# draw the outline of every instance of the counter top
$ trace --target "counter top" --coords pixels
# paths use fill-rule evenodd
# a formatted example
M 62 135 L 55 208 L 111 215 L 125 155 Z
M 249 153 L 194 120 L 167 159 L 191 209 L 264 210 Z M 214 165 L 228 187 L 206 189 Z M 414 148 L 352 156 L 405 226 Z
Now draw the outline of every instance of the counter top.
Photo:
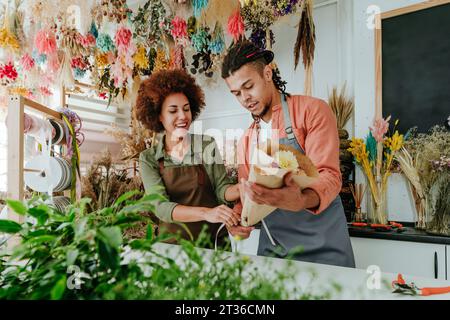
M 394 229 L 390 231 L 379 231 L 372 229 L 364 227 L 356 227 L 349 225 L 348 227 L 349 233 L 351 237 L 357 237 L 389 240 L 406 241 L 412 242 L 431 243 L 437 244 L 450 245 L 450 237 L 436 235 L 430 234 L 424 231 L 415 229 L 413 226 L 405 226 L 404 228 L 405 230 L 401 233 Z
M 232 263 L 233 259 L 241 259 L 246 256 L 250 263 L 247 270 L 255 268 L 269 277 L 277 271 L 284 272 L 290 268 L 294 268 L 295 276 L 294 281 L 290 280 L 286 282 L 285 288 L 290 292 L 297 292 L 301 291 L 310 293 L 323 294 L 326 290 L 334 287 L 334 284 L 342 288 L 338 291 L 329 290 L 330 295 L 329 299 L 366 300 L 388 300 L 411 299 L 416 300 L 437 299 L 450 300 L 450 294 L 435 295 L 426 297 L 422 296 L 410 296 L 392 293 L 391 282 L 398 276 L 390 273 L 381 273 L 375 276 L 370 274 L 365 270 L 304 262 L 296 261 L 289 261 L 281 259 L 227 252 L 221 252 L 224 256 L 224 260 Z M 158 243 L 155 247 L 159 253 L 172 257 L 179 264 L 183 264 L 184 257 L 186 257 L 180 246 Z M 443 287 L 450 286 L 450 281 L 432 279 L 403 275 L 407 283 L 413 282 L 419 287 Z M 213 254 L 213 250 L 202 249 L 198 249 L 202 257 L 208 260 L 208 255 Z M 129 251 L 129 258 L 134 259 L 139 259 L 144 258 L 141 253 L 133 251 Z M 380 283 L 379 288 L 370 288 L 371 283 Z M 377 277 L 380 281 L 372 281 Z M 291 299 L 295 299 L 296 295 L 293 295 Z

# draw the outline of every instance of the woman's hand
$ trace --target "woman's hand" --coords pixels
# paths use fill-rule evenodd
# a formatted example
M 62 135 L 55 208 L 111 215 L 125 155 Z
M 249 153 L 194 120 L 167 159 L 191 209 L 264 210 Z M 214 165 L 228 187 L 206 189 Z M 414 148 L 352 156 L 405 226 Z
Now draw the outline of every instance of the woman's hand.
M 214 223 L 224 223 L 228 227 L 227 228 L 238 225 L 240 222 L 240 216 L 235 212 L 231 209 L 225 205 L 221 205 L 214 208 L 209 209 L 205 214 L 205 219 L 207 222 Z
M 233 202 L 239 199 L 240 197 L 240 184 L 238 183 L 239 184 L 231 185 L 226 189 L 225 194 L 225 200 L 229 202 Z

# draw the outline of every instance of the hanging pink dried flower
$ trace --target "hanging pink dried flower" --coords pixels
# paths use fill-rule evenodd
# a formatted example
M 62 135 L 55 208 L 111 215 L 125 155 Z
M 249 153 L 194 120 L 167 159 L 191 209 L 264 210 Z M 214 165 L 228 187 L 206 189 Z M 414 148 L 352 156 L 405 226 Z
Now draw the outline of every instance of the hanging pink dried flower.
M 132 32 L 128 28 L 124 27 L 120 27 L 117 31 L 115 37 L 115 42 L 116 46 L 120 49 L 126 50 L 130 44 L 132 36 Z
M 235 42 L 239 40 L 240 37 L 244 35 L 245 29 L 245 27 L 244 22 L 239 9 L 235 11 L 235 13 L 230 16 L 228 22 L 228 32 L 233 38 Z
M 15 81 L 18 76 L 18 74 L 12 62 L 10 62 L 2 66 L 0 66 L 0 78 L 6 78 L 10 80 Z
M 55 53 L 57 48 L 55 33 L 50 30 L 47 30 L 43 29 L 38 32 L 35 37 L 35 44 L 39 54 L 42 54 L 51 55 Z
M 171 33 L 174 39 L 184 38 L 187 37 L 187 23 L 183 18 L 176 16 L 172 21 L 171 23 L 172 25 Z
M 377 119 L 374 120 L 373 127 L 369 127 L 372 134 L 377 142 L 383 142 L 384 138 L 384 136 L 387 132 L 389 127 L 389 122 L 391 118 L 391 116 L 389 116 L 385 119 L 381 118 Z
M 44 86 L 43 86 L 39 88 L 39 92 L 44 96 L 51 96 L 53 94 L 49 88 Z
M 20 61 L 20 65 L 21 65 L 23 70 L 25 71 L 29 71 L 35 66 L 35 62 L 33 58 L 27 53 L 23 55 Z
M 86 36 L 82 36 L 80 33 L 80 37 L 77 37 L 77 42 L 84 47 L 91 47 L 95 45 L 96 43 L 96 38 L 90 33 L 89 32 Z
M 88 66 L 87 65 L 83 58 L 79 57 L 73 57 L 71 61 L 71 68 L 75 69 L 76 68 L 83 70 L 87 69 Z
M 111 72 L 114 78 L 114 87 L 121 87 L 129 83 L 132 79 L 134 64 L 133 56 L 137 49 L 133 42 L 131 43 L 128 48 L 124 51 L 119 50 L 118 56 L 111 68 Z
M 55 73 L 59 70 L 60 64 L 59 57 L 58 59 L 58 55 L 56 52 L 49 56 L 48 55 L 47 69 L 47 73 Z
M 110 51 L 107 54 L 107 58 L 108 64 L 113 64 L 116 59 L 116 57 L 114 53 Z

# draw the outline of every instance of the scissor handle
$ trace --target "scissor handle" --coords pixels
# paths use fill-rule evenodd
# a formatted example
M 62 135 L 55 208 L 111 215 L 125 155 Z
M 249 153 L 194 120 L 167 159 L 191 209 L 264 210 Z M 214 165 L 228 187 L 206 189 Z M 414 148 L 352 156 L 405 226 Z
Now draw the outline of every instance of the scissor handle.
M 421 295 L 424 296 L 428 296 L 437 294 L 441 294 L 450 293 L 450 287 L 442 287 L 438 288 L 422 288 L 421 291 Z

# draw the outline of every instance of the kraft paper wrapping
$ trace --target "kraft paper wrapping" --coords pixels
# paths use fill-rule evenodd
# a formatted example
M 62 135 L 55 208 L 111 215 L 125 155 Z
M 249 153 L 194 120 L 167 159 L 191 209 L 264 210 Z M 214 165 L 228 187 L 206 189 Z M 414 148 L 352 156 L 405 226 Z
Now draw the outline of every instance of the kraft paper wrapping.
M 267 188 L 274 189 L 284 187 L 284 178 L 287 173 L 295 170 L 291 170 L 273 167 L 272 165 L 275 159 L 259 149 L 256 149 L 253 155 L 252 162 L 250 169 L 248 181 L 256 183 Z M 292 178 L 300 188 L 304 189 L 311 185 L 319 176 L 317 169 L 312 163 L 310 159 L 296 150 L 286 146 L 280 145 L 280 150 L 285 150 L 292 151 L 296 157 L 301 170 L 296 170 Z M 276 209 L 275 207 L 254 203 L 249 197 L 245 197 L 243 204 L 243 208 L 241 216 L 241 224 L 244 226 L 252 226 L 259 222 Z

